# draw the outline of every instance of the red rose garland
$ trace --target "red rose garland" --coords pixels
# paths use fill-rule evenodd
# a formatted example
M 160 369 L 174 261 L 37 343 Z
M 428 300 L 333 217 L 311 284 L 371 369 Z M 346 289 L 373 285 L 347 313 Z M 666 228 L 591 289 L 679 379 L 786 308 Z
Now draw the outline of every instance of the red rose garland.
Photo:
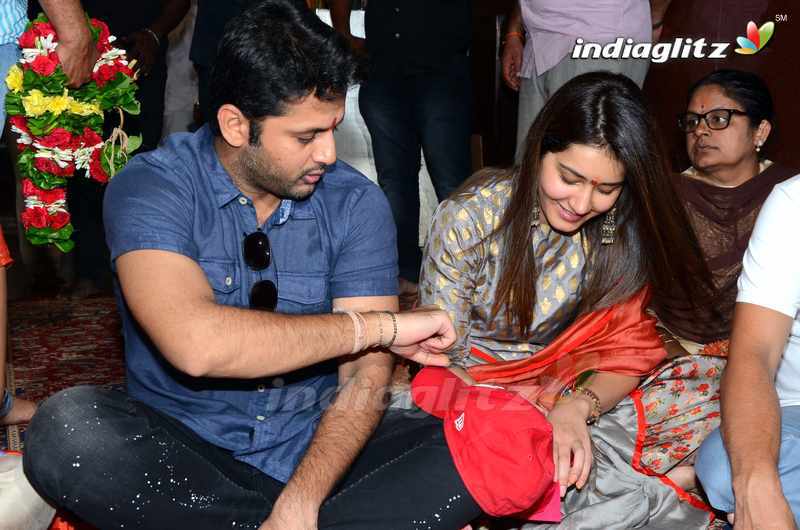
M 6 80 L 9 90 L 6 100 L 6 107 L 12 131 L 18 135 L 17 141 L 20 151 L 18 165 L 23 176 L 22 187 L 25 209 L 21 216 L 27 239 L 35 244 L 53 244 L 66 253 L 73 248 L 72 231 L 64 187 L 68 178 L 81 175 L 104 184 L 126 164 L 129 154 L 141 144 L 141 137 L 129 137 L 118 127 L 105 141 L 102 136 L 105 112 L 117 110 L 122 127 L 122 113 L 139 114 L 139 104 L 135 97 L 135 77 L 124 51 L 113 46 L 114 39 L 106 24 L 96 19 L 87 20 L 100 56 L 93 69 L 92 80 L 75 90 L 70 89 L 56 53 L 58 42 L 55 30 L 43 14 L 30 23 L 18 41 L 22 51 L 21 63 L 11 68 Z

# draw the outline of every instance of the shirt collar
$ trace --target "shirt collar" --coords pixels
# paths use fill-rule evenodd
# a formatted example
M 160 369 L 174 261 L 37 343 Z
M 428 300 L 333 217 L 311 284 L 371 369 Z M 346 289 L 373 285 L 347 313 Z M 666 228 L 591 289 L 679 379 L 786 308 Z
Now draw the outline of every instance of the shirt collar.
M 198 151 L 202 162 L 202 166 L 208 168 L 210 184 L 215 197 L 217 207 L 221 208 L 237 198 L 241 195 L 241 191 L 235 186 L 229 174 L 224 168 L 214 147 L 214 135 L 207 124 L 201 127 L 196 134 L 198 135 Z
M 198 130 L 199 140 L 199 152 L 205 166 L 209 168 L 210 179 L 213 192 L 216 198 L 217 207 L 222 208 L 232 201 L 244 195 L 234 184 L 229 174 L 222 165 L 214 147 L 214 136 L 207 124 Z M 311 197 L 302 201 L 296 201 L 289 199 L 282 200 L 277 211 L 277 219 L 274 224 L 281 225 L 287 222 L 290 217 L 305 219 L 310 219 L 315 217 L 311 204 Z

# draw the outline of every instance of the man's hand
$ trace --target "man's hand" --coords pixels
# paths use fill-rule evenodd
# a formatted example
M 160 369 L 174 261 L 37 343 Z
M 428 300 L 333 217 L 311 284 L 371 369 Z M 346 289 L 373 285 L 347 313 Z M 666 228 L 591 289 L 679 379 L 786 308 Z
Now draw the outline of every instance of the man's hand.
M 68 79 L 68 85 L 71 87 L 78 87 L 90 80 L 93 68 L 99 56 L 97 49 L 87 29 L 85 33 L 79 33 L 72 38 L 60 38 L 56 51 L 62 68 Z
M 125 49 L 129 60 L 136 59 L 138 69 L 143 77 L 146 77 L 150 72 L 157 59 L 159 44 L 156 40 L 156 36 L 145 30 L 139 30 L 128 35 L 120 39 L 120 46 Z
M 515 36 L 509 36 L 504 44 L 502 54 L 502 70 L 503 78 L 508 87 L 517 92 L 520 86 L 519 74 L 522 68 L 523 52 L 523 44 L 521 40 Z
M 736 499 L 734 525 L 734 530 L 796 530 L 795 520 L 790 507 L 783 494 L 777 473 L 770 473 L 770 477 L 758 478 L 750 478 L 735 484 Z
M 393 346 L 389 349 L 394 353 L 424 365 L 443 366 L 449 366 L 449 357 L 443 353 L 451 347 L 456 339 L 455 329 L 447 313 L 435 306 L 424 306 L 408 312 L 396 314 L 397 328 L 397 336 Z
M 559 401 L 548 414 L 548 420 L 553 426 L 553 456 L 555 467 L 555 473 L 554 480 L 560 484 L 560 496 L 564 496 L 568 488 L 573 484 L 579 489 L 583 487 L 588 479 L 593 457 L 589 431 L 586 421 L 589 414 L 591 405 L 585 400 L 579 397 L 572 397 Z
M 99 55 L 87 24 L 86 15 L 79 0 L 39 0 L 40 5 L 50 20 L 58 35 L 59 41 L 56 51 L 62 68 L 68 79 L 68 86 L 77 87 L 90 80 L 93 67 L 97 61 Z

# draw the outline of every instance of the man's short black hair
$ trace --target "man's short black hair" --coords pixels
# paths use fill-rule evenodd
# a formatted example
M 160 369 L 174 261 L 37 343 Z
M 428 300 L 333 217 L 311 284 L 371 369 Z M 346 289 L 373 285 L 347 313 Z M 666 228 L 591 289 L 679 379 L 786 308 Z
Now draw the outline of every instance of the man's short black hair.
M 346 95 L 347 89 L 359 79 L 359 63 L 346 40 L 318 18 L 303 0 L 266 0 L 256 2 L 228 22 L 219 46 L 210 79 L 211 120 L 210 125 L 215 135 L 221 135 L 216 115 L 222 104 L 233 104 L 250 120 L 255 120 L 249 141 L 257 140 L 258 120 L 268 116 L 281 116 L 285 111 L 285 105 L 311 94 L 323 100 L 332 100 Z

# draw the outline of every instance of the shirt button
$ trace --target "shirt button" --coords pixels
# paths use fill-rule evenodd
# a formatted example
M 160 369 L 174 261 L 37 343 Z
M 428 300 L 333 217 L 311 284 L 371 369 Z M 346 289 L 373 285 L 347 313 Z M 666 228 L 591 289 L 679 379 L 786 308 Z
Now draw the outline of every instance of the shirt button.
M 259 415 L 255 418 L 259 421 L 264 421 L 266 419 L 265 416 L 261 415 Z
M 400 9 L 399 7 L 395 7 L 394 9 L 396 13 L 399 13 Z
M 265 392 L 266 388 L 264 385 L 260 385 L 257 387 L 257 391 L 262 393 Z
M 398 39 L 399 39 L 400 35 L 400 33 L 395 33 L 395 38 Z
M 225 285 L 227 286 L 231 286 L 233 282 L 232 277 L 228 276 L 225 279 Z
M 241 205 L 247 205 L 248 203 L 248 202 L 247 198 L 242 196 L 241 198 L 240 196 L 238 200 Z

